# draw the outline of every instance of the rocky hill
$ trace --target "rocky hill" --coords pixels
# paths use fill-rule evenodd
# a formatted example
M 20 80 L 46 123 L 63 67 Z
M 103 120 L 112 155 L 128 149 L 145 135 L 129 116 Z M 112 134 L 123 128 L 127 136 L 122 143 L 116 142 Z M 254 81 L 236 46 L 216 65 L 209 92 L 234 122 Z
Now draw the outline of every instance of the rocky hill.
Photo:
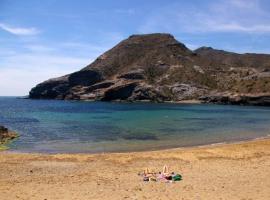
M 85 100 L 98 100 L 105 101 L 120 100 L 135 101 L 146 100 L 160 102 L 167 101 L 200 100 L 204 102 L 240 104 L 270 105 L 270 55 L 262 54 L 240 54 L 213 49 L 209 47 L 202 47 L 194 51 L 192 51 L 183 44 L 179 42 L 170 34 L 158 34 L 134 35 L 131 36 L 100 56 L 92 63 L 79 71 L 57 78 L 51 79 L 39 84 L 30 91 L 29 97 L 35 99 L 62 99 Z

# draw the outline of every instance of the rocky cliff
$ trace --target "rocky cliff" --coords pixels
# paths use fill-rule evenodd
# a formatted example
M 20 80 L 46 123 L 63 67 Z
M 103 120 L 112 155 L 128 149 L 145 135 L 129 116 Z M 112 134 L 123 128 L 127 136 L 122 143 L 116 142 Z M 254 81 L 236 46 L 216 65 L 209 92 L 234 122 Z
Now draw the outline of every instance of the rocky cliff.
M 202 47 L 194 51 L 192 51 L 183 44 L 179 42 L 170 34 L 158 34 L 134 35 L 131 36 L 100 56 L 92 63 L 79 71 L 57 78 L 51 79 L 39 84 L 30 91 L 29 97 L 35 99 L 64 99 L 87 100 L 99 100 L 106 101 L 119 100 L 136 101 L 145 100 L 161 102 L 166 101 L 176 101 L 196 99 L 204 102 L 223 103 L 265 105 L 270 105 L 270 55 L 262 54 L 239 54 L 213 49 L 209 47 Z

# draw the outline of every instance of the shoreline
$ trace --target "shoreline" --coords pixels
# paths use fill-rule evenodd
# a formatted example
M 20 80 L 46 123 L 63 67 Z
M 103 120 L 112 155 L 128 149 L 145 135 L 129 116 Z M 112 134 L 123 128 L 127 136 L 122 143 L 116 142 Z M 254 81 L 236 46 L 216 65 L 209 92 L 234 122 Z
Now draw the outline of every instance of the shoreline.
M 196 145 L 177 147 L 170 147 L 158 149 L 146 150 L 148 149 L 143 150 L 133 151 L 123 151 L 115 152 L 111 151 L 103 152 L 67 152 L 61 153 L 63 152 L 57 153 L 35 152 L 31 152 L 15 150 L 10 149 L 8 146 L 3 146 L 5 147 L 4 149 L 0 149 L 0 153 L 5 152 L 5 153 L 16 154 L 29 154 L 48 155 L 96 155 L 103 154 L 101 155 L 108 154 L 121 154 L 140 153 L 147 153 L 156 152 L 169 151 L 174 150 L 172 151 L 179 150 L 187 150 L 191 149 L 217 147 L 229 145 L 248 143 L 254 141 L 266 140 L 270 140 L 270 134 L 268 134 L 268 135 L 260 137 L 248 139 L 229 141 L 219 142 L 200 145 Z
M 188 200 L 199 199 L 269 199 L 270 195 L 270 181 L 268 177 L 270 176 L 270 138 L 261 138 L 250 141 L 244 141 L 233 144 L 219 144 L 196 147 L 178 148 L 155 151 L 120 153 L 80 154 L 51 154 L 0 152 L 0 185 L 1 199 L 5 200 L 14 199 L 65 199 L 69 200 L 74 199 L 100 199 L 104 200 L 133 199 L 184 199 Z M 136 174 L 147 168 L 156 172 L 161 171 L 164 165 L 168 165 L 171 171 L 179 173 L 183 176 L 183 180 L 176 183 L 150 182 L 143 182 L 141 177 Z
M 143 100 L 136 100 L 132 101 L 128 100 L 118 100 L 102 101 L 94 99 L 67 99 L 47 98 L 39 98 L 21 97 L 17 97 L 13 96 L 18 99 L 38 100 L 47 100 L 66 101 L 85 102 L 100 102 L 119 103 L 155 103 L 160 104 L 158 103 L 178 104 L 183 104 L 208 105 L 228 105 L 233 106 L 231 105 L 238 106 L 246 106 L 265 107 L 269 107 L 269 103 L 267 100 L 265 103 L 263 99 L 262 102 L 255 103 L 251 101 L 243 102 L 245 103 L 236 101 L 230 102 L 231 101 L 224 102 L 220 101 L 209 101 L 198 99 L 179 100 L 175 101 L 165 101 L 167 100 L 161 101 Z M 251 95 L 247 97 L 254 98 L 258 96 L 255 95 Z M 245 95 L 238 94 L 239 97 L 246 97 Z M 234 98 L 238 95 L 233 95 L 232 97 Z M 266 95 L 260 94 L 264 96 L 262 96 L 263 98 Z M 229 97 L 227 96 L 219 96 L 222 97 Z M 219 97 L 217 96 L 212 96 L 215 97 Z M 269 96 L 268 92 L 267 96 Z

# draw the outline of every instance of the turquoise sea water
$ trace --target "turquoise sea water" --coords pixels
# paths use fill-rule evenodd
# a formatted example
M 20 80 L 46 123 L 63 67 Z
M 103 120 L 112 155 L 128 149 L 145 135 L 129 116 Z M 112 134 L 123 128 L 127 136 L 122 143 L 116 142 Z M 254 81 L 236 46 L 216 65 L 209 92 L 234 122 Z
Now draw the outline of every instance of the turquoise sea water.
M 174 104 L 134 103 L 83 102 L 73 101 L 38 100 L 19 99 L 8 97 L 0 97 L 0 123 L 18 132 L 20 136 L 18 139 L 9 145 L 11 151 L 32 152 L 61 153 L 94 152 L 115 152 L 149 150 L 176 147 L 194 146 L 215 143 L 243 140 L 266 136 L 270 134 L 270 107 L 208 105 Z

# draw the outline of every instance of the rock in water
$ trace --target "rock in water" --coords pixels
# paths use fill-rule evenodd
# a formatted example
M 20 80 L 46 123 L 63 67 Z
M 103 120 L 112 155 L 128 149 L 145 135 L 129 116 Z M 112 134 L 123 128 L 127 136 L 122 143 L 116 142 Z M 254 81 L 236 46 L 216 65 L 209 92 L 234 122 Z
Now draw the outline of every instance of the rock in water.
M 114 47 L 97 58 L 95 61 L 79 71 L 62 77 L 51 79 L 39 84 L 30 91 L 29 97 L 35 99 L 65 99 L 88 100 L 101 100 L 105 101 L 120 100 L 137 101 L 146 100 L 162 102 L 163 101 L 177 101 L 194 99 L 206 102 L 225 103 L 229 103 L 232 98 L 226 98 L 224 94 L 230 93 L 233 96 L 239 96 L 244 101 L 233 101 L 234 104 L 254 104 L 254 100 L 253 96 L 256 96 L 257 105 L 268 105 L 270 90 L 270 55 L 264 54 L 239 54 L 220 50 L 216 50 L 210 47 L 202 47 L 194 51 L 192 51 L 183 44 L 177 41 L 172 35 L 156 33 L 157 34 L 133 35 L 122 41 Z
M 17 137 L 19 136 L 14 132 L 9 131 L 8 129 L 3 126 L 0 125 L 0 144 L 4 144 L 11 140 L 16 138 Z

